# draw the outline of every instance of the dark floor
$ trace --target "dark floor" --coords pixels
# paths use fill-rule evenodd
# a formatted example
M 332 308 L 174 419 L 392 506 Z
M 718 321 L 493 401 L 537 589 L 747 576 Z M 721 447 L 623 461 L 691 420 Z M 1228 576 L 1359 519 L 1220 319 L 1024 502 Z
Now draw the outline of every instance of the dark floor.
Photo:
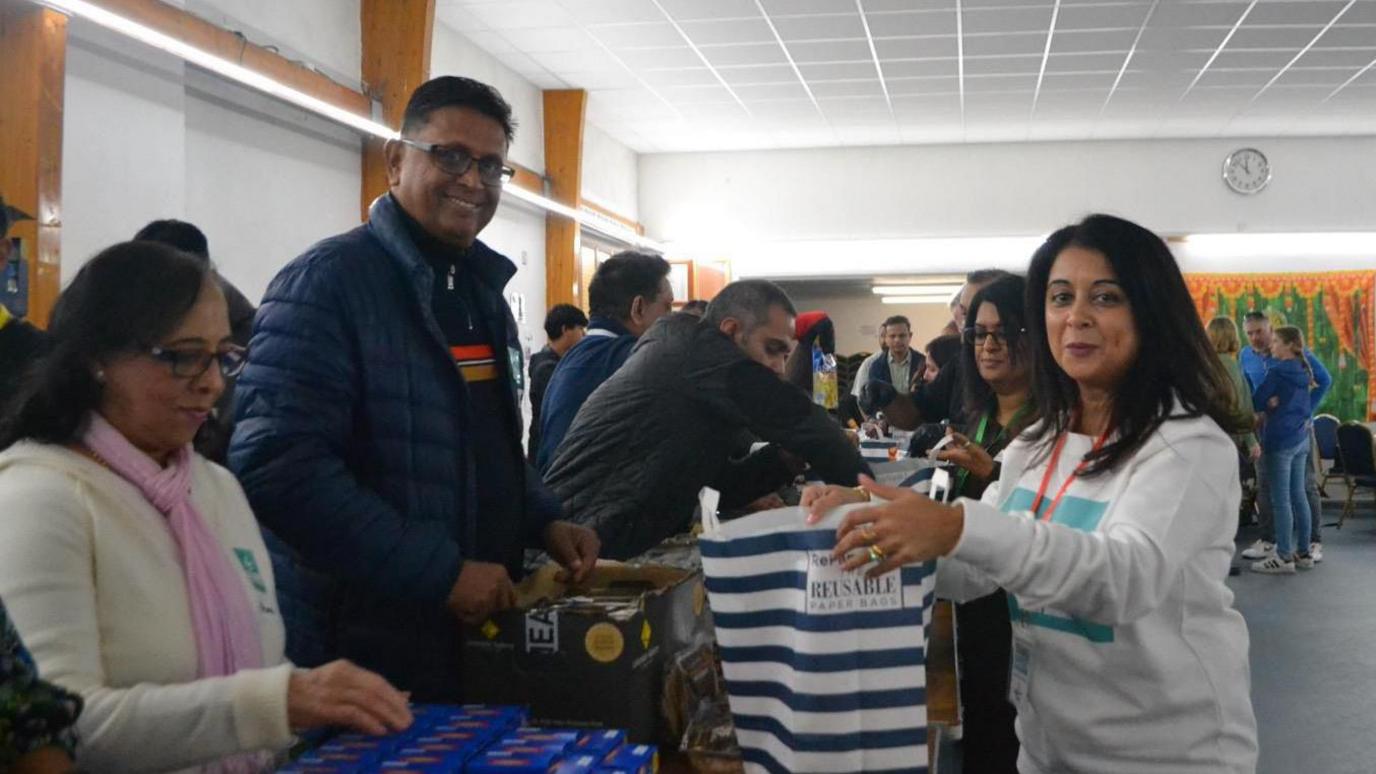
M 1229 580 L 1238 608 L 1247 620 L 1251 641 L 1252 693 L 1261 750 L 1258 774 L 1376 774 L 1376 589 L 1376 514 L 1367 495 L 1341 531 L 1328 524 L 1336 522 L 1341 504 L 1326 501 L 1323 537 L 1325 560 L 1314 569 L 1291 576 L 1264 576 L 1245 570 Z M 1256 539 L 1256 528 L 1244 528 L 1238 542 L 1239 552 Z M 1337 495 L 1341 485 L 1331 485 L 1330 492 Z

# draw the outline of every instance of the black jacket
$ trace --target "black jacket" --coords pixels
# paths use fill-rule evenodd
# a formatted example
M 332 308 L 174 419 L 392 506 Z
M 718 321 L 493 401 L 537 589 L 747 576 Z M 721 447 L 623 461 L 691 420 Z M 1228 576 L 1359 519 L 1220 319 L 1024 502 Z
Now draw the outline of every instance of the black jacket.
M 22 376 L 32 362 L 48 350 L 49 342 L 47 334 L 24 320 L 13 319 L 0 330 L 0 408 L 4 405 L 19 386 Z
M 528 366 L 529 379 L 528 390 L 532 412 L 527 449 L 528 462 L 535 463 L 540 444 L 541 412 L 543 399 L 549 382 L 561 357 L 551 347 L 547 346 L 531 355 Z
M 660 320 L 642 337 L 627 364 L 594 392 L 579 412 L 546 474 L 546 482 L 563 503 L 570 518 L 596 529 L 603 542 L 603 556 L 618 559 L 634 556 L 689 527 L 702 486 L 721 489 L 723 509 L 750 502 L 787 482 L 793 474 L 775 447 L 736 462 L 729 454 L 742 428 L 803 458 L 828 482 L 853 486 L 866 465 L 836 423 L 802 391 L 752 359 L 720 332 L 687 315 L 670 315 Z

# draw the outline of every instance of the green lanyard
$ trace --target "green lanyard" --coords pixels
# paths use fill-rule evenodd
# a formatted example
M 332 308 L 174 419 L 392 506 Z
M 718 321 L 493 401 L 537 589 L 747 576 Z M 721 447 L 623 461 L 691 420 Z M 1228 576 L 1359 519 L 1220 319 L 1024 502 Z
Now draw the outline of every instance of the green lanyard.
M 1029 404 L 1025 401 L 1011 419 L 1007 426 L 1001 428 L 989 445 L 994 446 L 1005 438 L 1009 426 L 1016 426 L 1027 412 Z M 984 440 L 989 423 L 993 414 L 991 409 L 982 416 L 972 440 L 974 444 L 984 447 Z M 954 491 L 956 496 L 963 495 L 965 484 L 970 474 L 969 469 L 961 468 L 957 473 Z

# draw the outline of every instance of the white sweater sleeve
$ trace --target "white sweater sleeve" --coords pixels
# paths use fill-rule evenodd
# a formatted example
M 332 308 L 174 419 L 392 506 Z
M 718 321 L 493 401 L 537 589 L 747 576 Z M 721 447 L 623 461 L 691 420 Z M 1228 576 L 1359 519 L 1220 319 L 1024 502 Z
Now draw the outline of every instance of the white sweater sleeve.
M 1113 506 L 1112 522 L 1098 532 L 1083 532 L 1058 524 L 1004 514 L 990 504 L 963 500 L 966 515 L 963 535 L 951 555 L 990 575 L 1000 586 L 1018 595 L 1028 607 L 1051 607 L 1093 622 L 1114 625 L 1135 621 L 1158 607 L 1169 593 L 1183 563 L 1222 539 L 1231 528 L 1219 515 L 1226 510 L 1223 490 L 1230 482 L 1220 460 L 1231 462 L 1235 452 L 1226 436 L 1185 437 L 1173 447 L 1161 446 L 1143 459 L 1134 460 L 1123 474 L 1129 477 Z
M 936 593 L 938 597 L 959 603 L 963 603 L 986 596 L 998 589 L 998 584 L 988 574 L 953 556 L 940 558 L 937 564 Z M 997 480 L 989 483 L 979 502 L 991 505 L 998 502 L 1001 488 L 1001 481 Z
M 52 471 L 24 472 L 25 482 L 5 492 L 5 507 L 0 510 L 0 593 L 44 678 L 83 695 L 86 704 L 78 720 L 78 763 L 86 770 L 113 772 L 176 769 L 241 752 L 283 748 L 291 743 L 286 702 L 291 665 L 244 671 L 231 676 L 169 685 L 142 684 L 121 688 L 107 686 L 96 606 L 93 541 L 96 530 L 90 519 L 90 506 L 77 483 Z

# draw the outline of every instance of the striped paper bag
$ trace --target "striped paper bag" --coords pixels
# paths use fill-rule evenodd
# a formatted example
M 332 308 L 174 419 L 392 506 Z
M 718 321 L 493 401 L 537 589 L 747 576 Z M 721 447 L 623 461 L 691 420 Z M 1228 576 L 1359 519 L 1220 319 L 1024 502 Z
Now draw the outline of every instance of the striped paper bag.
M 817 525 L 807 526 L 802 508 L 775 509 L 719 525 L 708 519 L 699 543 L 737 736 L 749 772 L 927 772 L 925 648 L 934 594 L 934 563 L 905 567 L 875 579 L 843 571 L 831 557 L 837 525 L 853 506 L 839 509 Z

